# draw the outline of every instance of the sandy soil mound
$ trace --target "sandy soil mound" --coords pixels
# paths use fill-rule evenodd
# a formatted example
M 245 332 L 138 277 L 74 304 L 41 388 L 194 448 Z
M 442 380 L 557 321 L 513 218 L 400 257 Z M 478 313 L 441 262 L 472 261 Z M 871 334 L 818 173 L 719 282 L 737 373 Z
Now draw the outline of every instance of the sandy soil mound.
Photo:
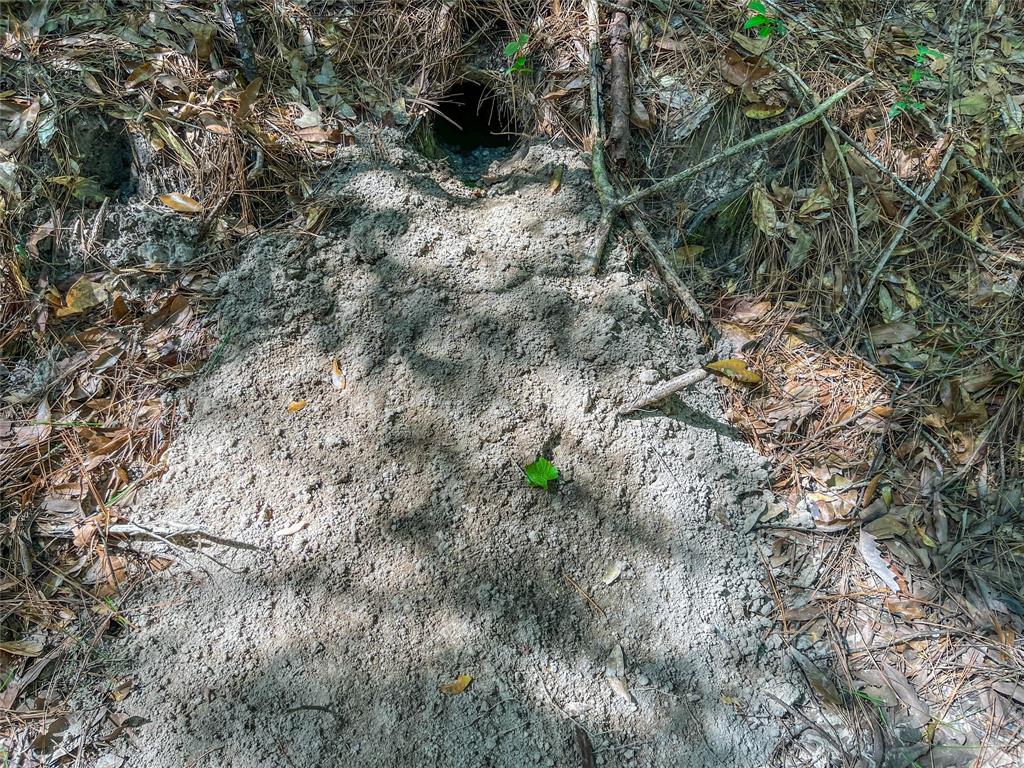
M 193 524 L 248 545 L 209 549 L 225 568 L 197 555 L 151 581 L 129 617 L 138 627 L 120 646 L 139 682 L 127 710 L 150 721 L 124 750 L 131 764 L 151 766 L 581 766 L 574 721 L 589 733 L 599 766 L 763 766 L 779 736 L 765 691 L 792 701 L 798 694 L 763 641 L 770 624 L 753 541 L 741 533 L 746 519 L 764 503 L 765 467 L 722 423 L 712 381 L 705 381 L 668 409 L 622 418 L 615 412 L 658 382 L 699 364 L 693 334 L 665 323 L 650 308 L 651 281 L 620 272 L 593 279 L 579 266 L 599 213 L 581 160 L 537 145 L 500 169 L 504 179 L 481 196 L 419 157 L 397 149 L 353 150 L 321 201 L 335 217 L 319 237 L 272 236 L 253 241 L 238 268 L 223 278 L 222 323 L 231 340 L 217 369 L 188 393 L 189 420 L 166 457 L 170 470 L 143 498 L 133 519 Z M 561 468 L 561 480 L 549 492 L 527 486 L 520 468 L 542 453 Z M 464 673 L 474 681 L 458 696 L 438 689 Z M 549 170 L 565 163 L 562 189 L 550 193 Z M 344 389 L 331 382 L 334 358 L 345 375 Z

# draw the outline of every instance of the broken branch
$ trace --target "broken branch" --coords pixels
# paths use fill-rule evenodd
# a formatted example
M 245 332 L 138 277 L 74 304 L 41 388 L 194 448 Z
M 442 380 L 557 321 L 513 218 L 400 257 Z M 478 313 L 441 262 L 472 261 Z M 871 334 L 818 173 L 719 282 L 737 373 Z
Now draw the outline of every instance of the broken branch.
M 617 202 L 619 208 L 635 204 L 646 198 L 669 190 L 698 174 L 729 158 L 782 137 L 817 120 L 839 101 L 863 83 L 867 77 L 862 76 L 824 100 L 813 109 L 784 124 L 763 132 L 731 146 L 715 155 L 680 172 L 624 197 Z
M 668 381 L 657 387 L 641 400 L 629 406 L 625 406 L 618 411 L 618 415 L 626 415 L 635 411 L 644 409 L 661 401 L 681 391 L 702 381 L 708 377 L 708 372 L 702 368 L 698 368 L 689 371 Z
M 628 155 L 630 142 L 631 87 L 630 76 L 630 40 L 629 11 L 633 0 L 625 0 L 615 12 L 609 25 L 609 32 L 611 52 L 610 65 L 610 96 L 611 116 L 608 143 L 608 156 L 618 165 L 624 163 Z

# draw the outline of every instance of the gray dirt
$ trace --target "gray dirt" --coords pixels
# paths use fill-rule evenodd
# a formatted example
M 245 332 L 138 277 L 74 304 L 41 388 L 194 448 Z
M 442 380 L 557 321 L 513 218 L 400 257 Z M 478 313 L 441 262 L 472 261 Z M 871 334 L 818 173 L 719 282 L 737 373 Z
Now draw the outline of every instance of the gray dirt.
M 181 562 L 148 582 L 125 609 L 135 629 L 114 647 L 137 682 L 125 710 L 150 721 L 117 748 L 131 766 L 582 766 L 573 728 L 589 731 L 598 766 L 765 766 L 781 735 L 768 691 L 789 702 L 800 696 L 776 650 L 755 542 L 743 529 L 767 499 L 765 465 L 724 423 L 713 381 L 705 381 L 662 410 L 617 418 L 616 411 L 662 381 L 700 364 L 695 334 L 663 320 L 661 287 L 645 276 L 616 271 L 591 278 L 582 263 L 599 214 L 583 159 L 539 144 L 491 171 L 503 179 L 481 196 L 422 158 L 378 139 L 373 153 L 351 147 L 317 201 L 332 217 L 320 236 L 268 235 L 251 241 L 236 269 L 223 276 L 220 324 L 228 340 L 218 366 L 180 399 L 187 423 L 165 457 L 169 471 L 145 493 L 131 515 L 146 524 L 190 524 L 246 545 L 175 551 Z M 541 453 L 561 468 L 561 481 L 549 492 L 527 486 L 520 469 Z M 607 680 L 606 662 L 620 644 L 630 701 Z M 438 689 L 462 673 L 474 677 L 466 692 L 451 696 Z M 565 163 L 562 189 L 550 194 L 549 170 Z M 626 564 L 613 585 L 601 578 L 617 561 Z M 345 374 L 343 390 L 331 383 L 334 358 Z

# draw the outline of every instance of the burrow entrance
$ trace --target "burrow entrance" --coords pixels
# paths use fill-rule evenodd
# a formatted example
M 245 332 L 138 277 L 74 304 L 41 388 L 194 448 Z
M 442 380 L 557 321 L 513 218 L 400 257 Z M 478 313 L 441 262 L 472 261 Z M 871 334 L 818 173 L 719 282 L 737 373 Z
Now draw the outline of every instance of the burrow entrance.
M 438 146 L 449 158 L 456 170 L 462 174 L 478 176 L 484 172 L 489 164 L 510 152 L 520 137 L 520 131 L 512 112 L 491 87 L 468 80 L 456 82 L 443 97 L 433 120 L 433 136 Z

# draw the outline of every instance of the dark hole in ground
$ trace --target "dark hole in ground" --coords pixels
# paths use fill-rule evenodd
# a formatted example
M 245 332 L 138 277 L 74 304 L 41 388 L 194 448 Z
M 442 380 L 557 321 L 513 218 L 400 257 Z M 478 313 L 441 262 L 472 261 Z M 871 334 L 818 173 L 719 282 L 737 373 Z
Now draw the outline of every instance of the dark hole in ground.
M 126 199 L 136 190 L 132 172 L 133 155 L 130 138 L 121 120 L 101 115 L 81 115 L 76 124 L 74 136 L 82 176 L 96 184 L 98 195 Z
M 435 134 L 439 143 L 451 151 L 466 153 L 482 148 L 510 148 L 517 138 L 509 116 L 490 88 L 464 79 L 453 86 L 445 96 L 440 106 L 440 113 L 435 119 Z
M 464 80 L 455 84 L 445 95 L 440 106 L 440 112 L 433 120 L 434 135 L 438 144 L 456 161 L 475 160 L 477 164 L 489 162 L 508 152 L 518 139 L 517 128 L 509 111 L 490 88 L 468 80 Z

